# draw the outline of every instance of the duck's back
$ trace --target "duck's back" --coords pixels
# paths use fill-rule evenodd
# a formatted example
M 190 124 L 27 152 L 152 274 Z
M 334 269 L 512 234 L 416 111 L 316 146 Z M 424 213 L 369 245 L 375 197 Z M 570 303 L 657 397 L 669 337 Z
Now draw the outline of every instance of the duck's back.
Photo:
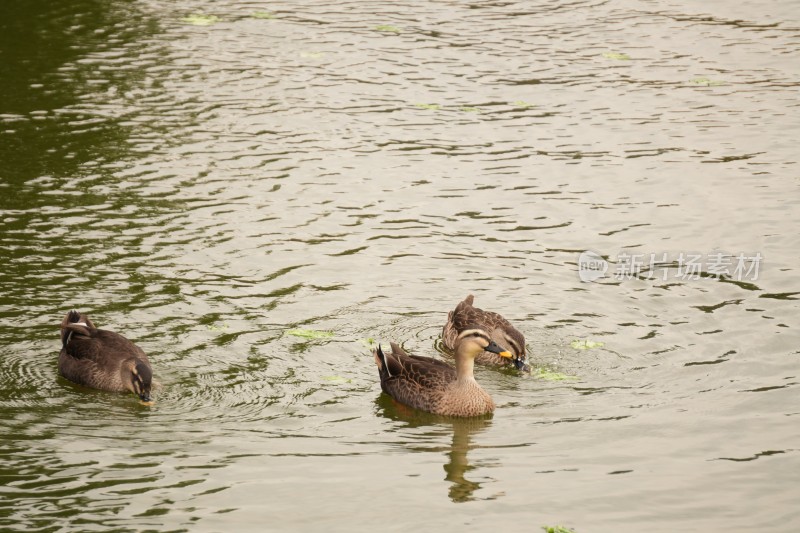
M 121 392 L 128 390 L 121 378 L 121 366 L 124 361 L 135 357 L 149 364 L 146 354 L 132 342 L 124 337 L 114 332 L 105 330 L 82 328 L 82 331 L 75 331 L 69 338 L 68 342 L 63 346 L 59 356 L 59 372 L 66 378 L 76 383 L 86 386 L 104 390 Z
M 448 388 L 449 384 L 456 380 L 456 373 L 454 368 L 443 362 L 431 358 L 409 355 L 400 347 L 392 342 L 392 351 L 381 358 L 376 354 L 376 362 L 379 362 L 379 370 L 382 390 L 398 401 L 409 406 L 430 412 L 435 412 L 441 403 L 443 395 Z

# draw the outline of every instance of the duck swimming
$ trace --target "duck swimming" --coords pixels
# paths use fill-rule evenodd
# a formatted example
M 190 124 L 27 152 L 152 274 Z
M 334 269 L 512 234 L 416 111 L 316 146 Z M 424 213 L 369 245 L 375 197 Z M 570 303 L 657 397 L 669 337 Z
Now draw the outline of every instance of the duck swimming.
M 450 350 L 454 350 L 459 334 L 469 328 L 477 327 L 488 333 L 490 339 L 502 346 L 508 347 L 513 358 L 502 357 L 488 350 L 476 357 L 475 361 L 479 364 L 501 366 L 513 365 L 520 371 L 530 371 L 526 361 L 526 348 L 524 335 L 515 328 L 500 314 L 474 307 L 474 296 L 470 294 L 450 312 L 442 332 L 443 345 Z
M 494 411 L 495 404 L 491 397 L 475 380 L 473 372 L 475 358 L 486 351 L 496 354 L 504 358 L 513 358 L 512 354 L 492 341 L 486 332 L 478 328 L 471 328 L 460 332 L 455 341 L 455 368 L 440 360 L 407 354 L 399 345 L 391 342 L 391 353 L 384 353 L 379 345 L 373 353 L 379 373 L 382 390 L 397 401 L 412 407 L 435 414 L 458 417 L 467 417 L 485 415 Z
M 61 334 L 62 346 L 58 362 L 59 373 L 67 379 L 77 384 L 106 391 L 119 392 L 131 391 L 144 402 L 151 403 L 152 369 L 145 353 L 131 341 L 112 331 L 97 329 L 87 315 L 73 310 L 66 314 L 61 324 Z

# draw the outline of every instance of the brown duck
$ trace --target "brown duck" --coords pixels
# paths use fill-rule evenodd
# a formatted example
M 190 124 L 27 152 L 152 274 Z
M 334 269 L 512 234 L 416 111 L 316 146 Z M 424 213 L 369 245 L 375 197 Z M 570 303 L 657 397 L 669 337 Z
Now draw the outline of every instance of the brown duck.
M 509 349 L 513 357 L 509 359 L 487 350 L 477 356 L 475 360 L 478 364 L 493 365 L 513 365 L 519 370 L 528 371 L 529 368 L 526 363 L 526 349 L 524 336 L 503 317 L 497 313 L 480 309 L 473 306 L 474 296 L 469 294 L 454 310 L 449 312 L 447 320 L 442 332 L 443 345 L 450 350 L 454 350 L 457 339 L 462 332 L 469 328 L 477 327 L 485 331 L 494 342 Z
M 70 381 L 85 386 L 106 391 L 121 392 L 129 391 L 135 394 L 144 402 L 151 402 L 152 368 L 145 353 L 131 341 L 114 332 L 97 329 L 88 316 L 74 310 L 67 313 L 61 325 L 62 348 L 59 357 L 59 373 Z
M 373 353 L 379 372 L 382 390 L 399 402 L 421 410 L 441 415 L 463 417 L 478 416 L 494 412 L 495 404 L 491 397 L 476 381 L 473 374 L 474 359 L 486 350 L 502 357 L 512 358 L 511 354 L 492 341 L 487 333 L 480 329 L 473 328 L 462 331 L 458 336 L 455 343 L 455 368 L 442 361 L 426 357 L 410 355 L 395 343 L 391 343 L 391 353 L 384 353 L 379 346 Z

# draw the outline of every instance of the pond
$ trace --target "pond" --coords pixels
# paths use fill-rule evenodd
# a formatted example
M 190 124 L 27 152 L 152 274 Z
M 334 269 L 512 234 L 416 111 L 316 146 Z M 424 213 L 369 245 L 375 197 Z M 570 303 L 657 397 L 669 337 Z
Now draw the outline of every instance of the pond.
M 560 525 L 577 532 L 796 531 L 800 523 L 799 279 L 799 22 L 795 2 L 722 3 L 622 1 L 304 2 L 68 0 L 4 3 L 0 20 L 0 297 L 2 476 L 0 529 L 11 531 L 458 531 L 463 530 L 539 531 Z M 474 419 L 439 418 L 405 409 L 381 393 L 371 348 L 398 341 L 411 353 L 450 360 L 439 339 L 448 312 L 470 293 L 478 306 L 501 313 L 526 335 L 532 373 L 476 368 L 476 378 L 498 404 L 492 417 Z M 70 308 L 88 313 L 99 327 L 121 332 L 148 352 L 159 385 L 150 408 L 132 396 L 84 389 L 58 376 L 59 323 Z

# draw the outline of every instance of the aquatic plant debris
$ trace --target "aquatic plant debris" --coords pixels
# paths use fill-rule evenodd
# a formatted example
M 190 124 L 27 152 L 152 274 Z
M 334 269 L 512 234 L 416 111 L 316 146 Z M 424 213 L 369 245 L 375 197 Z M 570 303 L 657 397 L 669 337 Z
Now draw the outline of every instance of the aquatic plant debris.
M 224 331 L 228 329 L 229 327 L 227 323 L 223 323 L 223 325 L 219 326 L 217 326 L 212 324 L 207 326 L 207 330 L 208 329 L 212 331 Z
M 601 55 L 608 59 L 619 60 L 624 61 L 631 60 L 631 58 L 628 54 L 615 52 L 605 52 Z
M 571 342 L 571 346 L 576 349 L 585 350 L 602 347 L 605 344 L 602 342 L 593 341 L 589 340 L 574 340 Z
M 308 339 L 329 338 L 334 336 L 334 333 L 331 331 L 320 330 L 302 329 L 293 329 L 285 331 L 285 335 L 289 335 Z
M 513 106 L 527 109 L 528 108 L 534 107 L 534 105 L 524 101 L 516 101 L 512 103 Z
M 414 105 L 418 108 L 429 110 L 439 110 L 441 106 L 438 104 L 434 104 L 418 103 Z
M 388 25 L 384 24 L 385 25 L 379 25 L 375 27 L 375 31 L 384 32 L 396 33 L 400 33 L 402 31 L 397 27 L 392 25 Z
M 574 531 L 566 527 L 559 525 L 554 526 L 542 526 L 546 533 L 575 533 Z
M 548 381 L 560 381 L 575 380 L 580 379 L 576 376 L 572 376 L 558 372 L 551 371 L 547 369 L 543 368 L 539 368 L 532 371 L 531 375 L 537 378 L 542 379 Z
M 368 338 L 364 339 L 360 339 L 360 343 L 369 348 L 372 348 L 375 344 L 375 339 L 373 338 Z
M 725 85 L 725 82 L 718 81 L 712 80 L 706 77 L 693 78 L 688 82 L 695 85 L 706 86 L 718 86 Z
M 474 113 L 479 113 L 481 110 L 477 107 L 467 106 L 463 106 L 458 109 L 463 112 Z
M 205 26 L 213 24 L 221 20 L 220 18 L 214 15 L 194 14 L 188 16 L 181 19 L 182 22 L 193 25 L 200 26 Z
M 272 19 L 275 17 L 272 13 L 264 11 L 259 11 L 252 14 L 252 17 L 258 19 Z

